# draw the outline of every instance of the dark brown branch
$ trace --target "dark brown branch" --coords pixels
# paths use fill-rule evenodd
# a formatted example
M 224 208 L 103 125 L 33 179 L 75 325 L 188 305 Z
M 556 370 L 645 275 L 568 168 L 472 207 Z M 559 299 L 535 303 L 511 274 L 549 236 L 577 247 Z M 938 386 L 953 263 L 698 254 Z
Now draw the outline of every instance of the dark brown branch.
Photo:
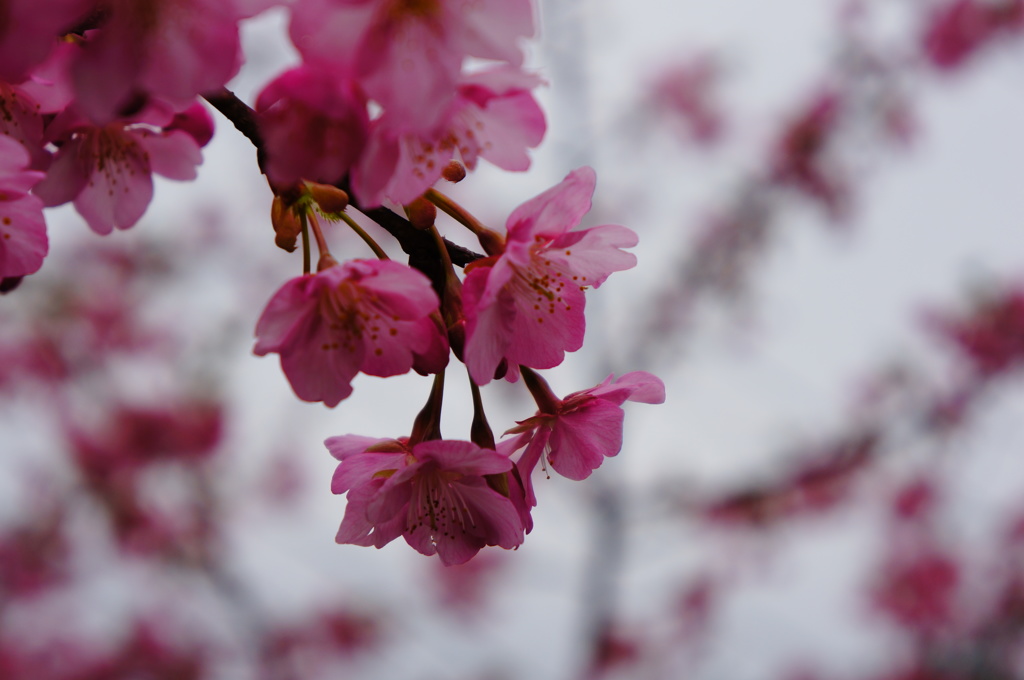
M 362 209 L 354 199 L 350 204 L 382 227 L 398 241 L 403 251 L 409 255 L 409 264 L 429 276 L 437 289 L 443 289 L 443 278 L 434 242 L 429 232 L 416 229 L 404 217 L 384 207 Z M 260 170 L 264 170 L 265 153 L 255 111 L 226 88 L 216 92 L 205 94 L 204 98 L 250 140 L 256 149 Z M 454 264 L 463 266 L 484 256 L 445 239 L 445 245 Z M 344 182 L 342 187 L 351 194 Z

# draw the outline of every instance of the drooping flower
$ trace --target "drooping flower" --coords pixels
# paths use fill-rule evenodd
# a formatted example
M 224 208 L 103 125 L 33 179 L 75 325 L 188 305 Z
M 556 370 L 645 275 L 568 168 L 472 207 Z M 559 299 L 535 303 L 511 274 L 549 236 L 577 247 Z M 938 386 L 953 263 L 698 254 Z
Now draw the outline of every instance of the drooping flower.
M 358 372 L 384 377 L 406 373 L 412 368 L 424 373 L 437 373 L 448 363 L 448 340 L 430 316 L 440 304 L 426 276 L 406 266 L 391 261 L 353 260 L 289 281 L 272 297 L 257 324 L 255 353 L 262 356 L 272 352 L 280 355 L 282 368 L 298 397 L 308 401 L 322 401 L 332 408 L 352 392 L 350 382 Z
M 260 127 L 267 155 L 265 170 L 271 182 L 281 184 L 294 183 L 301 179 L 332 184 L 342 179 L 361 153 L 370 123 L 364 97 L 355 90 L 352 82 L 324 68 L 302 66 L 283 73 L 267 85 L 257 99 L 256 108 L 260 115 Z
M 506 456 L 466 441 L 432 440 L 409 446 L 407 441 L 383 440 L 348 435 L 329 438 L 325 443 L 333 456 L 341 461 L 332 480 L 332 491 L 337 494 L 347 493 L 347 508 L 336 538 L 337 542 L 380 548 L 401 535 L 417 551 L 427 556 L 436 554 L 445 565 L 464 564 L 486 546 L 495 545 L 508 549 L 517 547 L 524 540 L 524 529 L 518 512 L 509 499 L 491 487 L 485 477 L 509 472 L 513 465 Z
M 368 148 L 353 174 L 353 186 L 363 205 L 380 205 L 386 197 L 400 204 L 408 204 L 436 182 L 447 164 L 457 154 L 469 169 L 474 169 L 481 156 L 504 170 L 519 171 L 528 169 L 530 162 L 527 150 L 540 144 L 546 130 L 545 116 L 530 91 L 542 82 L 538 77 L 511 66 L 502 66 L 464 76 L 460 82 L 452 105 L 439 129 L 428 134 L 402 128 L 396 117 L 386 113 L 374 122 Z
M 544 380 L 531 371 L 524 371 L 524 380 L 536 399 L 539 409 L 537 414 L 523 421 L 505 434 L 519 434 L 511 446 L 515 450 L 527 447 L 517 464 L 525 487 L 527 499 L 531 506 L 537 504 L 531 481 L 532 471 L 543 455 L 552 469 L 569 479 L 580 480 L 587 478 L 607 457 L 616 456 L 622 447 L 624 413 L 620 405 L 627 401 L 657 404 L 665 401 L 665 389 L 662 381 L 650 373 L 639 371 L 628 373 L 615 380 L 610 376 L 598 386 L 570 394 L 564 399 L 556 398 Z
M 507 220 L 508 235 L 503 254 L 473 263 L 466 276 L 463 292 L 466 327 L 465 362 L 474 381 L 481 385 L 490 381 L 501 363 L 507 363 L 507 378 L 517 380 L 519 364 L 533 368 L 550 368 L 562 362 L 565 352 L 581 348 L 584 336 L 584 289 L 601 285 L 611 273 L 635 267 L 636 257 L 620 249 L 637 244 L 636 233 L 620 225 L 606 225 L 580 230 L 572 230 L 590 208 L 596 177 L 593 170 L 586 166 L 569 174 L 564 181 L 517 208 Z
M 64 111 L 48 128 L 48 135 L 62 144 L 44 178 L 34 190 L 48 207 L 73 201 L 76 209 L 95 233 L 106 235 L 114 229 L 129 229 L 142 217 L 153 196 L 152 172 L 179 181 L 193 180 L 197 174 L 196 167 L 203 161 L 200 147 L 193 135 L 181 129 L 173 129 L 173 112 L 162 109 L 148 109 L 131 122 L 117 121 L 101 126 L 91 125 L 76 117 L 73 110 Z
M 523 61 L 519 41 L 535 32 L 530 0 L 480 0 L 470 3 L 457 0 L 308 0 L 293 9 L 290 31 L 292 40 L 307 62 L 321 61 L 353 71 L 363 90 L 389 113 L 401 119 L 401 126 L 419 132 L 430 131 L 438 125 L 453 99 L 464 59 L 468 56 L 503 61 L 517 66 Z
M 118 0 L 106 4 L 107 16 L 96 31 L 87 32 L 82 52 L 72 68 L 78 108 L 96 124 L 107 124 L 136 108 L 139 100 L 144 104 L 151 96 L 180 108 L 187 106 L 200 94 L 218 90 L 237 72 L 242 62 L 238 23 L 251 8 L 232 0 Z
M 0 279 L 21 277 L 33 273 L 39 269 L 48 250 L 48 243 L 42 201 L 37 197 L 28 193 L 43 176 L 41 172 L 29 170 L 30 156 L 28 150 L 12 137 L 0 134 Z

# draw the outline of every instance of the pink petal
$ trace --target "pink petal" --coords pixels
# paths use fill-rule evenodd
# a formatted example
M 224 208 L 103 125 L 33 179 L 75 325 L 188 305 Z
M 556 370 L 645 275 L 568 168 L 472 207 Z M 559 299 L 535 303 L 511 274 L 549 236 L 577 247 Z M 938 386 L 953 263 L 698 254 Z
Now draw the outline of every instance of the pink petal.
M 453 440 L 435 440 L 419 443 L 413 449 L 413 454 L 419 461 L 435 461 L 443 469 L 457 472 L 467 476 L 480 476 L 505 472 L 511 469 L 512 464 L 508 457 L 500 454 L 491 449 L 484 449 L 470 442 Z
M 169 179 L 182 181 L 193 180 L 197 177 L 196 167 L 203 161 L 200 146 L 192 136 L 186 132 L 180 130 L 157 134 L 140 131 L 134 134 L 147 153 L 152 171 Z
M 591 200 L 596 184 L 596 174 L 590 167 L 582 167 L 572 172 L 559 184 L 521 205 L 512 213 L 507 222 L 508 238 L 531 243 L 537 234 L 547 238 L 555 238 L 578 224 L 582 218 L 591 208 Z
M 481 267 L 471 271 L 464 281 L 463 296 L 466 324 L 466 341 L 464 353 L 465 363 L 474 382 L 479 385 L 487 384 L 493 377 L 495 371 L 506 352 L 512 334 L 515 317 L 515 300 L 509 295 L 498 295 L 488 304 L 481 304 L 490 268 Z
M 88 182 L 74 201 L 75 208 L 97 234 L 109 234 L 112 228 L 123 229 L 130 228 L 142 217 L 152 198 L 153 186 L 150 168 L 142 148 L 126 135 L 118 152 L 97 160 Z
M 605 225 L 588 229 L 568 232 L 553 241 L 548 251 L 549 256 L 564 263 L 564 267 L 580 277 L 581 284 L 598 288 L 613 272 L 626 270 L 636 266 L 636 256 L 618 249 L 635 246 L 638 242 L 637 235 L 630 229 L 617 225 Z
M 602 463 L 605 456 L 614 456 L 621 450 L 624 413 L 619 406 L 601 399 L 593 399 L 570 413 L 558 416 L 556 423 L 552 427 L 552 432 L 549 444 L 548 462 L 555 471 L 569 479 L 580 480 L 587 478 Z
M 0 278 L 25 276 L 36 272 L 41 266 L 44 258 L 48 251 L 48 242 L 42 209 L 43 205 L 41 200 L 35 196 L 26 195 L 12 200 L 0 201 Z

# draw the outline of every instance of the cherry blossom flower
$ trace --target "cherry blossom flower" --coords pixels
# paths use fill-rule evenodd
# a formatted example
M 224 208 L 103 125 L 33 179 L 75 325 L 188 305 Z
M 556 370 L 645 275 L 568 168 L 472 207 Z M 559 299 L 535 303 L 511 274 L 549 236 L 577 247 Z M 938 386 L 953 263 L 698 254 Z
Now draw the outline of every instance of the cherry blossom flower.
M 48 0 L 44 11 L 36 0 L 6 0 L 3 4 L 3 21 L 0 25 L 0 80 L 16 83 L 25 79 L 33 68 L 44 60 L 58 45 L 58 37 L 72 27 L 74 23 L 90 10 L 94 0 Z
M 30 162 L 30 155 L 27 149 L 11 137 L 0 134 L 0 279 L 20 277 L 36 272 L 40 267 L 49 249 L 42 200 L 28 193 L 43 176 L 42 172 L 26 169 Z
M 178 129 L 158 129 L 173 122 L 173 114 L 164 110 L 148 109 L 134 122 L 117 121 L 103 126 L 90 125 L 76 118 L 73 111 L 67 111 L 51 124 L 52 135 L 62 143 L 52 164 L 35 191 L 48 207 L 71 201 L 93 231 L 101 235 L 108 234 L 114 229 L 127 229 L 134 225 L 144 213 L 153 195 L 152 172 L 174 180 L 190 180 L 196 178 L 196 167 L 202 160 L 200 147 L 191 133 Z
M 324 61 L 353 71 L 364 91 L 392 115 L 400 118 L 404 127 L 420 132 L 431 131 L 442 120 L 453 98 L 463 62 L 466 56 L 502 61 L 518 66 L 523 59 L 518 42 L 535 31 L 530 0 L 485 0 L 469 3 L 458 0 L 308 0 L 294 8 L 290 32 L 292 40 L 306 61 Z
M 444 368 L 448 359 L 448 341 L 431 317 L 440 303 L 426 276 L 406 266 L 390 261 L 353 260 L 289 281 L 272 297 L 257 324 L 255 353 L 262 356 L 274 352 L 280 355 L 282 368 L 298 397 L 308 401 L 322 401 L 331 408 L 352 393 L 350 382 L 358 372 L 384 377 L 406 373 L 412 368 L 425 373 L 435 373 Z
M 468 270 L 463 291 L 466 327 L 465 362 L 475 383 L 486 384 L 505 361 L 508 380 L 518 379 L 518 365 L 548 369 L 561 363 L 565 352 L 581 348 L 585 330 L 583 290 L 601 285 L 611 273 L 635 267 L 636 257 L 620 249 L 637 244 L 636 233 L 620 225 L 607 225 L 572 231 L 589 208 L 597 176 L 587 166 L 570 173 L 563 182 L 517 208 L 507 220 L 508 237 L 503 254 L 476 262 Z
M 104 125 L 137 108 L 139 99 L 144 104 L 151 96 L 181 108 L 188 106 L 199 94 L 220 89 L 237 72 L 241 64 L 241 54 L 238 21 L 246 15 L 245 8 L 232 0 L 120 0 L 109 4 L 109 14 L 97 30 L 87 32 L 81 55 L 76 60 L 72 72 L 79 109 L 95 123 Z
M 480 157 L 506 170 L 521 171 L 528 169 L 531 161 L 525 150 L 538 146 L 547 128 L 543 113 L 530 91 L 542 82 L 538 77 L 511 66 L 502 66 L 464 76 L 458 87 L 454 101 L 440 131 L 425 135 L 399 127 L 395 116 L 386 113 L 374 123 L 368 150 L 353 173 L 353 188 L 364 205 L 380 205 L 386 197 L 400 204 L 408 204 L 434 184 L 449 161 L 458 153 L 465 165 L 474 170 Z
M 544 380 L 531 371 L 524 371 L 524 379 L 538 403 L 539 412 L 505 433 L 518 435 L 511 447 L 515 449 L 527 447 L 517 465 L 526 488 L 526 496 L 530 505 L 537 505 L 530 478 L 537 463 L 543 455 L 552 469 L 571 480 L 584 480 L 608 457 L 616 456 L 622 447 L 624 413 L 620 405 L 627 401 L 657 404 L 665 401 L 665 389 L 662 381 L 650 373 L 639 371 L 628 373 L 615 380 L 613 374 L 598 386 L 570 394 L 564 399 L 556 398 Z
M 381 548 L 400 535 L 417 551 L 428 556 L 436 554 L 444 565 L 464 564 L 486 546 L 495 545 L 508 549 L 517 547 L 524 540 L 524 530 L 518 513 L 510 500 L 490 486 L 485 477 L 509 472 L 513 465 L 505 455 L 464 441 L 432 440 L 409 446 L 407 441 L 379 440 L 350 435 L 326 439 L 325 445 L 340 462 L 332 482 L 332 491 L 337 494 L 347 492 L 347 508 L 336 538 L 337 542 Z
M 286 72 L 267 85 L 257 99 L 256 108 L 260 115 L 260 127 L 267 154 L 265 170 L 272 183 L 289 184 L 304 179 L 332 184 L 342 179 L 362 151 L 369 126 L 365 98 L 355 90 L 352 82 L 339 77 L 325 69 L 302 66 Z

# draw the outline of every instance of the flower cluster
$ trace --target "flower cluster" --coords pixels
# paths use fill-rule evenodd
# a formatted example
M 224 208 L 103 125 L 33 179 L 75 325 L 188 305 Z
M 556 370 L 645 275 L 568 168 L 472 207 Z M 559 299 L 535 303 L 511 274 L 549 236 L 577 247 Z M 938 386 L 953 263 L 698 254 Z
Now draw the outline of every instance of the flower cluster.
M 327 446 L 341 461 L 333 490 L 348 494 L 348 509 L 337 540 L 379 547 L 401 534 L 415 548 L 448 564 L 463 563 L 487 544 L 515 548 L 532 527 L 530 509 L 537 503 L 530 475 L 543 457 L 555 472 L 580 480 L 621 447 L 623 401 L 661 402 L 664 386 L 650 374 L 634 373 L 558 400 L 534 370 L 554 367 L 584 343 L 585 290 L 601 286 L 612 273 L 635 267 L 636 233 L 618 224 L 577 228 L 590 207 L 596 181 L 594 170 L 581 168 L 510 214 L 504 233 L 492 230 L 434 187 L 442 179 L 459 182 L 482 158 L 507 171 L 525 171 L 547 125 L 532 92 L 544 81 L 523 68 L 522 42 L 534 34 L 532 0 L 65 0 L 49 3 L 44 17 L 26 0 L 11 0 L 3 5 L 0 50 L 0 291 L 7 292 L 40 268 L 49 248 L 43 208 L 71 203 L 94 232 L 104 235 L 136 225 L 152 200 L 154 173 L 175 180 L 193 180 L 215 127 L 203 99 L 223 113 L 257 145 L 259 162 L 274 195 L 271 218 L 278 246 L 290 252 L 302 244 L 304 274 L 287 282 L 273 295 L 256 326 L 256 355 L 278 354 L 285 375 L 299 398 L 333 407 L 351 395 L 357 373 L 385 377 L 415 372 L 435 376 L 430 398 L 408 436 L 384 443 L 351 436 L 330 439 Z M 265 84 L 251 109 L 224 88 L 242 64 L 238 22 L 276 5 L 288 6 L 289 34 L 302 62 Z M 497 444 L 483 411 L 478 388 L 497 378 L 518 381 L 523 375 L 541 410 L 509 431 L 510 439 Z M 477 415 L 468 441 L 445 440 L 439 432 L 444 373 L 452 354 L 468 367 Z M 319 219 L 344 220 L 367 242 L 375 258 L 338 261 L 329 251 Z M 392 261 L 350 214 L 350 204 L 391 232 L 410 255 L 410 266 Z M 439 208 L 475 234 L 485 254 L 457 248 L 443 238 L 434 223 Z M 314 241 L 320 256 L 314 269 L 311 256 Z
M 659 403 L 665 399 L 663 382 L 647 372 L 633 372 L 559 400 L 534 369 L 552 368 L 584 343 L 585 289 L 600 286 L 611 273 L 632 267 L 636 258 L 621 249 L 636 244 L 636 234 L 618 224 L 576 229 L 590 205 L 596 177 L 589 167 L 570 173 L 561 183 L 520 206 L 509 216 L 505 236 L 489 230 L 434 189 L 427 194 L 475 230 L 489 256 L 472 261 L 460 282 L 434 225 L 430 225 L 446 265 L 438 296 L 427 275 L 386 259 L 337 262 L 322 245 L 319 271 L 290 280 L 274 295 L 257 323 L 256 354 L 279 353 L 283 370 L 298 397 L 335 406 L 354 391 L 350 383 L 357 373 L 387 377 L 414 370 L 435 376 L 434 388 L 409 437 L 378 439 L 357 435 L 331 437 L 325 444 L 339 462 L 332 491 L 347 494 L 348 506 L 337 537 L 338 542 L 381 547 L 401 535 L 419 553 L 438 556 L 445 565 L 465 563 L 486 545 L 516 548 L 533 525 L 529 510 L 537 503 L 531 476 L 542 457 L 556 473 L 580 481 L 622 448 L 624 401 Z M 538 406 L 538 412 L 505 432 L 512 438 L 496 443 L 483 411 L 478 388 L 498 377 L 526 383 Z M 442 439 L 439 426 L 444 378 L 450 350 L 465 363 L 474 394 L 475 418 L 469 441 Z M 300 216 L 318 230 L 314 211 Z

